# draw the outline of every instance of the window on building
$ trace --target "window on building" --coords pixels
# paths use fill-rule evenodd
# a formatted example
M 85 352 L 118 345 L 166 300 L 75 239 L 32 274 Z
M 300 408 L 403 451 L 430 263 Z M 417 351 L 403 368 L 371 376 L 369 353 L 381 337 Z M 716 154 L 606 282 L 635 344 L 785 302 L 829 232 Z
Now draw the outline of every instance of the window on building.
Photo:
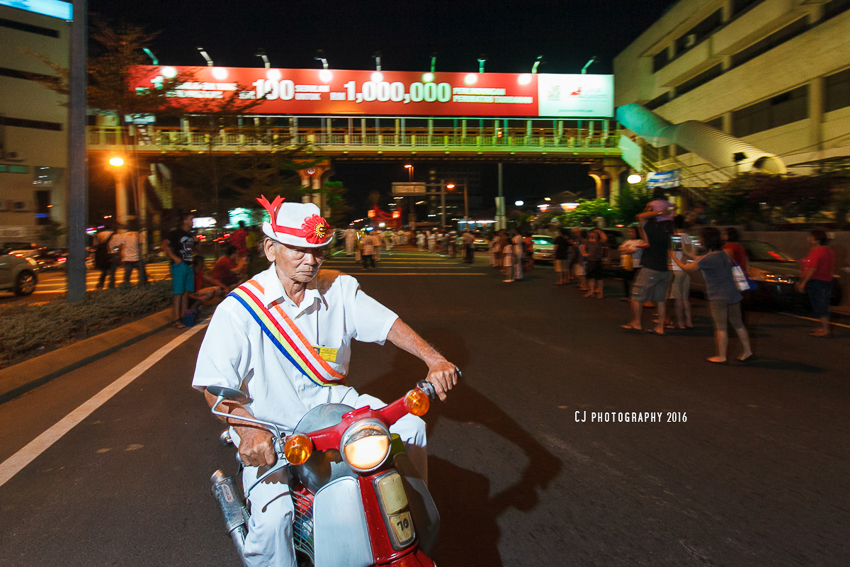
M 732 17 L 737 17 L 750 9 L 755 6 L 761 3 L 764 0 L 733 0 L 732 13 Z
M 670 92 L 668 91 L 650 101 L 645 104 L 644 103 L 644 107 L 650 110 L 653 110 L 660 107 L 667 103 L 670 99 Z
M 656 72 L 665 66 L 670 62 L 669 49 L 665 47 L 665 49 L 653 56 L 653 72 Z
M 723 131 L 723 117 L 721 116 L 709 121 L 704 121 L 704 124 L 718 130 Z
M 841 13 L 850 9 L 850 0 L 832 0 L 824 4 L 822 21 L 829 19 Z
M 675 90 L 676 96 L 680 96 L 708 82 L 721 75 L 723 71 L 722 64 L 718 64 L 687 81 L 677 86 Z
M 685 52 L 694 47 L 710 35 L 722 25 L 722 10 L 718 10 L 712 14 L 683 35 L 675 43 L 677 56 Z
M 850 68 L 838 73 L 825 77 L 824 83 L 825 97 L 825 104 L 824 111 L 827 112 L 850 106 Z
M 733 112 L 733 136 L 742 137 L 808 118 L 808 85 L 777 95 L 772 98 Z
M 736 67 L 790 40 L 806 31 L 809 27 L 809 20 L 807 15 L 788 25 L 737 53 L 733 55 L 731 59 L 732 67 Z

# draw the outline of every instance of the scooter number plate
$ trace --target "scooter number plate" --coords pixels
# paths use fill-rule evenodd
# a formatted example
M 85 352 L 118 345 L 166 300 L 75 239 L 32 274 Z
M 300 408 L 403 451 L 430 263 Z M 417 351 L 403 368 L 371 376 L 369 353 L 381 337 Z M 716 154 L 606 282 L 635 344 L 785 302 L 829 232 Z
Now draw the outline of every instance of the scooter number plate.
M 409 544 L 413 539 L 415 534 L 410 512 L 401 512 L 403 513 L 393 515 L 389 517 L 390 524 L 393 531 L 394 537 L 397 543 L 401 546 Z

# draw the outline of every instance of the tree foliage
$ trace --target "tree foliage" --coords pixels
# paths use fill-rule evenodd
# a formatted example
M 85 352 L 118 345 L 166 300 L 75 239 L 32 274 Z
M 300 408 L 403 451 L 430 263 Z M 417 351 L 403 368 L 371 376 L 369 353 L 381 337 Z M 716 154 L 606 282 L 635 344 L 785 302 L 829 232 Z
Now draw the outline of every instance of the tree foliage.
M 644 182 L 639 184 L 627 184 L 621 187 L 621 191 L 616 200 L 616 205 L 619 212 L 620 219 L 626 224 L 630 224 L 634 222 L 637 215 L 643 212 L 648 202 L 652 200 L 652 193 L 646 186 Z
M 760 174 L 741 174 L 725 183 L 712 187 L 708 196 L 708 203 L 712 217 L 718 224 L 741 224 L 749 222 L 758 222 L 770 224 L 786 222 L 791 219 L 800 218 L 808 224 L 820 216 L 833 205 L 835 179 L 825 176 L 784 176 Z

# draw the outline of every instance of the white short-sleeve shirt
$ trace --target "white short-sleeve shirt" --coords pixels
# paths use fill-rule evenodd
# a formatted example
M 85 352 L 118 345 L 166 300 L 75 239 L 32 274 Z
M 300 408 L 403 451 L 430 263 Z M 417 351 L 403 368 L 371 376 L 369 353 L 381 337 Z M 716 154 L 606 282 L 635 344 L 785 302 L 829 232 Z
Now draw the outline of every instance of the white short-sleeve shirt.
M 244 390 L 253 400 L 247 407 L 255 417 L 283 424 L 287 429 L 294 428 L 300 419 L 310 409 L 323 403 L 340 403 L 349 394 L 357 394 L 352 388 L 345 386 L 319 386 L 302 373 L 284 356 L 264 333 L 257 322 L 240 302 L 229 296 L 217 308 L 201 345 L 192 386 L 201 390 L 207 386 L 216 385 Z M 397 315 L 363 292 L 355 278 L 335 271 L 322 270 L 306 291 L 300 306 L 296 306 L 286 295 L 273 265 L 253 278 L 265 291 L 263 298 L 267 308 L 277 303 L 312 345 L 337 349 L 336 360 L 327 363 L 340 374 L 347 374 L 350 360 L 352 339 L 383 344 Z

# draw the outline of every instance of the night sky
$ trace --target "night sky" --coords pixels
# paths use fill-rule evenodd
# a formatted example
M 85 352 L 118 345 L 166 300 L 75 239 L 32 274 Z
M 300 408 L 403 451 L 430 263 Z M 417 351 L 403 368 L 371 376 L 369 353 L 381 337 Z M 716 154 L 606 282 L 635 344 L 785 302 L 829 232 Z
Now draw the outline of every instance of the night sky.
M 613 58 L 672 5 L 673 0 L 436 0 L 356 1 L 318 0 L 310 2 L 209 0 L 203 1 L 150 0 L 131 2 L 124 0 L 89 0 L 89 11 L 111 24 L 130 23 L 142 26 L 149 32 L 160 32 L 151 47 L 162 65 L 204 65 L 196 47 L 203 46 L 218 67 L 260 67 L 263 61 L 254 54 L 264 48 L 274 68 L 317 68 L 316 51 L 323 48 L 331 69 L 374 69 L 373 53 L 381 51 L 383 70 L 422 71 L 429 69 L 431 53 L 437 52 L 437 71 L 477 72 L 479 55 L 486 54 L 486 72 L 529 72 L 538 55 L 545 56 L 540 73 L 578 73 L 593 55 L 597 58 L 588 73 L 613 73 Z M 507 201 L 519 198 L 530 200 L 568 189 L 592 198 L 594 185 L 583 166 L 505 164 L 504 169 Z M 397 163 L 354 165 L 335 163 L 335 181 L 341 181 L 348 187 L 350 200 L 355 207 L 365 207 L 368 191 L 377 189 L 388 194 L 391 181 L 407 181 L 407 171 Z M 485 195 L 496 195 L 496 166 L 490 163 L 481 167 Z M 416 169 L 417 181 L 424 181 L 426 168 L 424 164 Z

